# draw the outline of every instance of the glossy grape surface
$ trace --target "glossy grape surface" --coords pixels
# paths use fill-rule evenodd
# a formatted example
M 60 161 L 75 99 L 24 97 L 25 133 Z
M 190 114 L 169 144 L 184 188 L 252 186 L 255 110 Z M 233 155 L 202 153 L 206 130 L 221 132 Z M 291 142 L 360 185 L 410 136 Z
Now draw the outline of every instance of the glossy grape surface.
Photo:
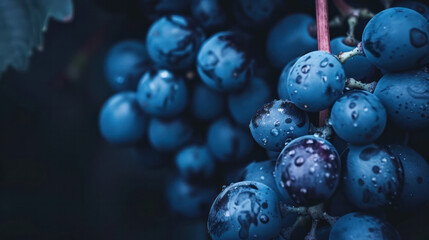
M 385 109 L 378 98 L 374 95 L 365 91 L 359 90 L 354 90 L 345 93 L 342 97 L 337 100 L 333 106 L 331 111 L 330 120 L 336 134 L 346 141 L 353 144 L 367 144 L 372 142 L 378 138 L 382 134 L 386 124 L 387 118 Z
M 365 213 L 355 212 L 346 215 L 342 217 L 334 224 L 330 233 L 329 239 L 332 240 L 399 240 L 401 239 L 399 235 L 395 229 L 387 222 L 381 219 L 371 215 Z
M 299 58 L 295 58 L 286 65 L 283 69 L 279 78 L 277 88 L 278 97 L 281 99 L 286 100 L 290 100 L 290 97 L 288 91 L 287 82 L 290 71 L 292 67 L 296 62 L 298 59 Z
M 323 51 L 313 51 L 299 58 L 290 71 L 287 82 L 288 93 L 292 102 L 296 103 L 296 106 L 306 111 L 315 112 L 323 110 L 331 106 L 342 93 L 345 86 L 346 77 L 342 65 L 334 55 Z
M 254 61 L 250 55 L 249 43 L 244 35 L 234 32 L 219 32 L 205 41 L 199 51 L 197 58 L 197 68 L 199 75 L 204 83 L 215 90 L 228 92 L 241 90 L 252 77 L 254 69 Z
M 363 146 L 350 146 L 343 155 L 344 167 L 344 171 L 343 190 L 350 202 L 360 209 L 366 210 L 371 209 L 376 209 L 391 206 L 398 198 L 402 192 L 404 181 L 404 174 L 402 166 L 399 160 L 387 147 L 373 144 Z
M 191 145 L 186 147 L 177 153 L 175 159 L 176 166 L 181 176 L 186 179 L 193 179 L 197 180 L 206 179 L 212 176 L 214 172 L 215 168 L 215 160 L 214 158 L 206 146 L 195 145 Z
M 191 67 L 195 60 L 195 57 L 199 48 L 205 37 L 201 29 L 189 18 L 178 15 L 169 15 L 161 18 L 154 22 L 147 33 L 146 42 L 149 55 L 154 62 L 163 68 L 172 69 L 185 69 Z
M 183 78 L 167 70 L 158 70 L 156 71 L 147 71 L 142 77 L 139 83 L 137 91 L 137 99 L 142 109 L 151 116 L 166 117 L 175 116 L 184 110 L 188 101 L 188 90 Z
M 230 119 L 226 118 L 222 118 L 214 122 L 213 122 L 209 128 L 207 135 L 207 143 L 209 148 L 212 153 L 219 161 L 226 162 L 236 162 L 241 160 L 249 154 L 252 149 L 253 145 L 253 141 L 251 136 L 246 130 L 235 124 Z
M 247 126 L 254 115 L 259 108 L 265 103 L 269 101 L 270 97 L 270 89 L 268 84 L 262 79 L 258 77 L 253 77 L 248 85 L 241 91 L 237 93 L 228 95 L 228 106 L 229 112 L 233 119 L 240 125 Z
M 277 194 L 270 188 L 264 184 L 252 181 L 245 181 L 233 184 L 225 188 L 218 196 L 211 207 L 208 220 L 208 230 L 210 235 L 213 240 L 231 240 L 244 239 L 267 240 L 278 236 L 281 228 L 282 218 L 279 210 Z
M 99 118 L 99 126 L 101 134 L 108 142 L 120 144 L 131 143 L 135 142 L 141 139 L 146 132 L 147 117 L 140 108 L 137 102 L 135 93 L 131 92 L 121 92 L 109 98 L 102 107 Z
M 402 193 L 399 200 L 398 206 L 400 210 L 405 211 L 412 211 L 417 209 L 425 205 L 429 202 L 429 191 L 426 190 L 429 189 L 429 165 L 421 155 L 412 149 L 408 147 L 400 145 L 389 145 L 389 148 L 397 157 L 400 160 L 404 170 L 404 185 Z
M 165 120 L 160 119 L 152 118 L 149 123 L 148 130 L 148 135 L 149 141 L 152 147 L 159 151 L 166 151 L 166 152 L 178 150 L 179 148 L 183 146 L 190 141 L 193 135 L 193 129 L 191 125 L 187 121 L 182 118 L 171 119 Z
M 340 158 L 335 148 L 329 142 L 324 139 L 316 137 L 310 135 L 306 135 L 298 138 L 289 143 L 282 151 L 277 160 L 275 171 L 276 182 L 279 190 L 285 196 L 289 195 L 297 206 L 312 206 L 323 202 L 329 199 L 334 193 L 338 185 L 340 177 L 341 165 Z
M 104 69 L 105 75 L 109 84 L 114 90 L 121 91 L 134 91 L 141 77 L 149 68 L 151 64 L 151 61 L 147 53 L 145 43 L 135 40 L 126 40 L 118 43 L 113 46 L 112 47 L 107 54 L 104 65 Z
M 409 72 L 386 74 L 380 79 L 374 92 L 374 93 L 381 101 L 387 111 L 388 119 L 400 127 L 406 130 L 414 130 L 423 129 L 429 127 L 429 74 L 422 71 L 409 71 Z
M 309 15 L 298 13 L 292 14 L 285 17 L 275 24 L 273 28 L 270 31 L 267 37 L 266 48 L 267 55 L 272 65 L 279 69 L 281 69 L 289 63 L 293 59 L 309 52 L 317 49 L 317 42 L 316 38 L 310 35 L 309 27 L 315 25 L 314 19 Z
M 297 137 L 308 134 L 310 124 L 307 113 L 298 108 L 291 102 L 287 100 L 275 100 L 266 104 L 261 108 L 257 110 L 250 123 L 250 131 L 253 137 L 258 144 L 268 150 L 280 152 L 284 148 L 285 143 Z
M 402 71 L 411 69 L 422 64 L 423 59 L 429 50 L 429 21 L 416 11 L 406 8 L 396 7 L 387 9 L 376 14 L 369 22 L 366 26 L 363 33 L 362 40 L 364 51 L 367 58 L 371 63 L 380 68 L 390 72 Z

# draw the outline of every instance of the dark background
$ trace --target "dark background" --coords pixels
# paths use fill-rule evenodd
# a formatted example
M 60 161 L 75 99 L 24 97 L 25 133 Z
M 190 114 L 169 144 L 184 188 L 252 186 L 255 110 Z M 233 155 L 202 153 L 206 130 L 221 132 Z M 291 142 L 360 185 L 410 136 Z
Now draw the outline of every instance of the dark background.
M 44 50 L 32 56 L 29 69 L 25 72 L 7 71 L 0 80 L 0 239 L 153 239 L 205 239 L 206 219 L 194 220 L 180 219 L 170 213 L 164 199 L 164 186 L 173 173 L 172 167 L 148 168 L 142 155 L 136 154 L 132 149 L 108 144 L 102 139 L 98 130 L 98 114 L 103 102 L 114 93 L 106 83 L 103 73 L 103 61 L 109 47 L 121 39 L 130 38 L 144 39 L 148 24 L 142 17 L 137 5 L 120 4 L 110 7 L 101 0 L 75 0 L 75 15 L 73 21 L 65 24 L 51 21 L 45 37 Z M 423 227 L 429 222 L 427 210 L 405 218 L 397 217 L 396 225 L 405 239 L 429 239 L 428 230 Z M 427 146 L 427 141 L 420 137 L 410 139 L 414 145 Z M 160 157 L 153 155 L 152 160 L 161 161 Z M 101 2 L 102 8 L 93 2 Z

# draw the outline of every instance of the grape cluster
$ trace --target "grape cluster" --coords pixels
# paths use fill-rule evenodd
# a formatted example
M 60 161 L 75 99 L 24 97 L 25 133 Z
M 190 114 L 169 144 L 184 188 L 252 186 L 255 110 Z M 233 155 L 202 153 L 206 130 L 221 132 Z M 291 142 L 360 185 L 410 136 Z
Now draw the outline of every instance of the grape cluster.
M 115 93 L 102 107 L 99 117 L 100 132 L 107 142 L 137 149 L 148 146 L 168 157 L 176 172 L 166 188 L 166 196 L 172 212 L 188 218 L 206 217 L 209 236 L 215 240 L 255 239 L 264 240 L 276 239 L 385 240 L 401 239 L 400 234 L 388 216 L 421 209 L 429 203 L 429 167 L 421 148 L 414 150 L 412 144 L 406 145 L 416 132 L 429 129 L 429 8 L 420 2 L 404 2 L 376 13 L 361 29 L 353 25 L 346 36 L 338 34 L 330 43 L 333 53 L 317 50 L 316 21 L 306 12 L 285 13 L 286 0 L 229 1 L 215 0 L 172 1 L 168 0 L 140 0 L 151 24 L 144 40 L 124 40 L 112 46 L 105 59 L 105 77 Z M 318 119 L 318 112 L 328 112 L 327 119 Z M 318 126 L 324 120 L 326 125 Z

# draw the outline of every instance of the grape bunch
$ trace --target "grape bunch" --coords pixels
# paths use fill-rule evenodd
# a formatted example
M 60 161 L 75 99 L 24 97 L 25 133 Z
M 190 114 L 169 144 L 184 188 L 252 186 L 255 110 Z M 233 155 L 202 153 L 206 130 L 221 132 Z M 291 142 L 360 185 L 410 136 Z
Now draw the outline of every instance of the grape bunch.
M 422 2 L 400 2 L 392 5 L 371 4 L 367 1 L 333 1 L 332 17 L 326 20 L 320 12 L 326 0 L 309 1 L 300 1 L 300 6 L 288 10 L 289 2 L 282 0 L 196 0 L 190 1 L 140 0 L 149 24 L 144 39 L 126 39 L 112 46 L 105 59 L 105 75 L 108 83 L 116 93 L 102 106 L 99 119 L 100 132 L 106 141 L 132 149 L 149 149 L 162 153 L 162 159 L 151 158 L 148 167 L 161 165 L 175 172 L 166 187 L 167 203 L 174 214 L 182 217 L 207 220 L 208 235 L 214 240 L 276 239 L 383 240 L 410 239 L 398 225 L 398 219 L 406 213 L 414 213 L 428 207 L 429 168 L 426 139 L 420 135 L 429 131 L 429 8 Z M 331 29 L 323 29 L 322 22 L 329 25 Z M 329 31 L 335 37 L 329 42 Z

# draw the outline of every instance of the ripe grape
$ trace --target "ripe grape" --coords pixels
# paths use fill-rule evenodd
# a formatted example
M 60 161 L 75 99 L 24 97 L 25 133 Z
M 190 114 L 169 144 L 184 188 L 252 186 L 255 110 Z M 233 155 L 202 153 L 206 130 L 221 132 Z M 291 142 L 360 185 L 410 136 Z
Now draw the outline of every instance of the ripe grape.
M 344 173 L 343 190 L 350 202 L 360 209 L 364 210 L 381 208 L 389 206 L 399 197 L 403 188 L 404 178 L 403 168 L 398 158 L 385 146 L 371 144 L 364 146 L 350 146 L 343 155 L 344 167 Z
M 297 137 L 308 134 L 310 124 L 307 113 L 299 109 L 291 102 L 287 100 L 275 100 L 266 104 L 261 108 L 257 110 L 250 123 L 250 130 L 253 137 L 257 143 L 265 149 L 278 152 L 282 150 L 287 142 Z
M 207 146 L 191 145 L 186 147 L 177 153 L 175 159 L 176 166 L 181 176 L 186 179 L 192 179 L 199 180 L 206 179 L 212 176 L 214 172 L 215 168 L 215 159 L 209 151 Z
M 362 80 L 367 77 L 375 71 L 375 66 L 370 63 L 366 57 L 362 55 L 358 55 L 353 57 L 343 64 L 343 66 L 346 76 L 350 78 L 354 78 L 358 80 Z M 330 41 L 332 52 L 333 54 L 337 55 L 342 52 L 347 52 L 353 50 L 357 45 L 357 41 L 347 41 L 347 37 L 337 37 Z
M 387 222 L 381 219 L 371 215 L 365 213 L 356 212 L 350 213 L 340 218 L 332 227 L 329 237 L 330 240 L 399 240 L 401 239 L 399 235 L 395 229 Z
M 213 240 L 229 240 L 244 239 L 267 240 L 278 236 L 282 225 L 282 218 L 280 213 L 277 195 L 273 190 L 264 184 L 252 181 L 245 181 L 233 184 L 225 188 L 218 196 L 210 209 L 208 221 L 208 230 L 210 235 Z
M 188 92 L 187 87 L 183 79 L 179 76 L 167 70 L 158 70 L 156 71 L 147 71 L 142 77 L 139 83 L 137 91 L 137 99 L 142 109 L 151 116 L 166 117 L 174 116 L 183 111 L 187 104 Z
M 177 177 L 169 181 L 166 191 L 166 195 L 169 206 L 172 211 L 188 218 L 194 218 L 201 217 L 206 215 L 209 209 L 210 205 L 216 197 L 216 192 L 215 188 L 211 187 L 192 184 L 186 181 L 182 178 Z
M 241 174 L 240 181 L 254 181 L 262 183 L 266 185 L 276 192 L 280 200 L 285 203 L 291 205 L 293 204 L 293 202 L 289 195 L 285 195 L 281 194 L 277 187 L 276 181 L 274 177 L 275 166 L 276 164 L 276 160 L 266 160 L 268 161 L 257 162 L 253 162 L 246 166 L 246 167 Z
M 104 67 L 105 75 L 109 84 L 114 90 L 121 91 L 128 91 L 126 90 L 134 91 L 143 73 L 148 70 L 151 64 L 150 58 L 148 57 L 144 43 L 136 40 L 126 40 L 118 43 L 111 47 L 105 59 Z
M 191 125 L 183 118 L 170 119 L 162 119 L 152 118 L 149 123 L 148 130 L 148 135 L 149 141 L 152 147 L 159 151 L 173 151 L 177 150 L 184 145 L 190 141 L 193 135 L 193 129 Z
M 197 57 L 197 70 L 203 82 L 215 90 L 228 92 L 240 90 L 247 84 L 253 76 L 254 68 L 254 60 L 251 58 L 250 53 L 249 44 L 245 36 L 236 32 L 219 32 L 205 41 L 199 51 Z
M 190 105 L 192 112 L 193 116 L 198 119 L 203 120 L 213 120 L 221 115 L 225 110 L 225 99 L 223 94 L 213 90 L 204 84 L 202 83 L 197 83 L 194 88 L 192 98 Z
M 226 14 L 220 5 L 220 0 L 193 0 L 191 6 L 191 10 L 193 18 L 202 26 L 206 29 L 214 29 L 218 28 L 226 23 Z
M 277 89 L 277 93 L 279 98 L 285 100 L 290 100 L 290 97 L 287 88 L 287 82 L 290 71 L 292 67 L 296 62 L 299 58 L 297 57 L 288 63 L 283 69 L 278 81 Z
M 228 104 L 229 112 L 233 119 L 240 125 L 247 126 L 254 115 L 260 106 L 269 101 L 270 95 L 270 90 L 268 84 L 262 79 L 258 77 L 253 77 L 247 86 L 240 92 L 228 95 Z
M 114 95 L 106 101 L 101 110 L 99 118 L 99 126 L 102 136 L 109 142 L 119 144 L 132 143 L 141 139 L 144 135 L 146 131 L 146 127 L 147 117 L 138 105 L 135 93 L 131 92 L 122 92 Z
M 337 100 L 333 106 L 331 113 L 330 120 L 336 134 L 343 139 L 352 144 L 367 144 L 372 142 L 378 138 L 382 134 L 386 124 L 387 118 L 385 109 L 378 98 L 374 95 L 365 91 L 359 90 L 354 90 L 345 93 L 342 97 Z
M 270 24 L 276 17 L 279 13 L 285 6 L 284 0 L 255 0 L 251 1 L 245 0 L 239 0 L 237 1 L 233 1 L 233 7 L 232 7 L 235 18 L 240 25 L 251 30 L 256 29 L 260 29 Z
M 278 22 L 274 26 L 270 31 L 267 37 L 266 48 L 267 55 L 272 65 L 279 69 L 281 69 L 293 59 L 309 52 L 317 49 L 317 41 L 315 37 L 310 34 L 309 29 L 311 26 L 315 26 L 315 21 L 311 16 L 300 13 L 295 13 L 287 16 Z
M 404 1 L 396 4 L 397 7 L 400 7 L 409 8 L 418 12 L 421 14 L 429 21 L 429 7 L 423 3 L 422 2 L 414 1 Z
M 410 71 L 408 72 L 385 74 L 379 81 L 374 92 L 384 106 L 387 112 L 388 119 L 400 127 L 406 130 L 414 130 L 427 128 L 429 125 L 429 74 L 422 71 Z
M 366 26 L 363 33 L 362 40 L 364 51 L 368 60 L 377 67 L 387 71 L 392 72 L 408 70 L 421 65 L 424 57 L 429 51 L 429 44 L 428 40 L 429 34 L 429 22 L 422 15 L 411 9 L 399 7 L 390 8 L 380 12 L 373 17 Z
M 289 143 L 282 151 L 277 160 L 275 171 L 275 176 L 277 185 L 280 192 L 285 196 L 289 195 L 298 206 L 312 206 L 323 202 L 329 199 L 334 193 L 338 185 L 341 168 L 340 158 L 335 148 L 329 142 L 324 139 L 316 137 L 310 135 L 306 135 L 298 138 Z
M 249 154 L 253 146 L 253 142 L 251 137 L 249 133 L 240 127 L 234 124 L 230 119 L 226 118 L 222 118 L 212 123 L 208 130 L 207 137 L 207 143 L 209 148 L 212 153 L 219 161 L 226 162 L 230 161 L 235 162 L 241 160 Z
M 398 203 L 399 210 L 406 211 L 415 210 L 429 202 L 429 192 L 427 191 L 429 182 L 429 165 L 421 155 L 412 149 L 408 147 L 400 145 L 389 145 L 389 148 L 396 157 L 401 161 L 404 171 L 404 185 L 403 190 Z
M 174 70 L 181 69 L 185 69 L 191 67 L 193 63 L 198 50 L 205 37 L 202 31 L 193 21 L 193 20 L 183 16 L 177 15 L 169 15 L 161 18 L 154 22 L 147 33 L 146 42 L 149 55 L 153 61 L 161 67 Z
M 334 55 L 323 51 L 313 51 L 299 58 L 290 71 L 287 81 L 287 88 L 291 101 L 295 103 L 296 106 L 306 111 L 315 112 L 323 110 L 331 106 L 334 102 L 342 93 L 345 86 L 345 74 L 342 65 Z

